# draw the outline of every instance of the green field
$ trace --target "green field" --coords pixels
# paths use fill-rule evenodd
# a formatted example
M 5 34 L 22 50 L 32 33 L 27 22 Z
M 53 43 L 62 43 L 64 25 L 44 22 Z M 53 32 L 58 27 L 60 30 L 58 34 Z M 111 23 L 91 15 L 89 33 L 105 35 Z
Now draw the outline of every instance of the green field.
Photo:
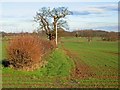
M 106 87 L 107 88 L 111 87 L 112 88 L 117 88 L 118 84 L 118 42 L 111 42 L 101 41 L 100 38 L 93 38 L 92 42 L 86 42 L 88 41 L 84 38 L 74 38 L 67 37 L 65 38 L 61 38 L 59 44 L 58 48 L 56 49 L 46 57 L 42 59 L 46 61 L 46 65 L 39 69 L 34 71 L 24 72 L 26 71 L 20 71 L 14 70 L 10 68 L 2 67 L 2 78 L 3 84 L 2 84 L 4 88 L 13 87 L 17 87 L 15 88 L 22 87 L 37 87 L 41 88 L 46 87 L 53 87 L 57 88 L 66 87 L 82 87 L 80 88 L 87 87 L 91 87 L 95 88 L 97 87 L 102 88 Z M 0 45 L 2 45 L 2 60 L 7 58 L 7 53 L 5 47 L 7 44 L 4 40 Z

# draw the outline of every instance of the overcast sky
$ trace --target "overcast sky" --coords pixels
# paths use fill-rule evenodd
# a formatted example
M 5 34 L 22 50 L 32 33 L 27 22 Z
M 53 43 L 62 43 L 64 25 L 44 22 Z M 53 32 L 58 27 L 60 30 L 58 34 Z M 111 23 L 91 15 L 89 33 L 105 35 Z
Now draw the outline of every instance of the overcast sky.
M 94 2 L 95 0 L 89 0 L 92 2 L 87 2 L 88 0 L 86 0 L 83 2 L 80 0 L 74 0 L 74 2 L 67 2 L 69 0 L 64 0 L 65 2 L 36 2 L 39 0 L 34 0 L 34 2 L 5 2 L 5 1 L 0 3 L 1 6 L 0 11 L 1 11 L 0 16 L 0 29 L 1 31 L 12 32 L 16 32 L 27 31 L 31 32 L 36 29 L 37 24 L 33 21 L 33 18 L 38 10 L 42 7 L 52 7 L 50 8 L 57 7 L 68 7 L 69 10 L 73 12 L 73 15 L 68 16 L 66 19 L 70 28 L 70 31 L 72 31 L 76 29 L 99 29 L 109 31 L 117 31 L 118 29 L 118 0 L 110 0 L 112 2 L 106 2 L 109 0 L 96 0 L 97 2 Z M 53 0 L 51 1 L 55 1 L 57 0 Z M 43 0 L 45 1 L 47 1 L 47 0 Z M 102 1 L 104 2 L 99 2 Z M 11 0 L 13 1 L 15 0 Z

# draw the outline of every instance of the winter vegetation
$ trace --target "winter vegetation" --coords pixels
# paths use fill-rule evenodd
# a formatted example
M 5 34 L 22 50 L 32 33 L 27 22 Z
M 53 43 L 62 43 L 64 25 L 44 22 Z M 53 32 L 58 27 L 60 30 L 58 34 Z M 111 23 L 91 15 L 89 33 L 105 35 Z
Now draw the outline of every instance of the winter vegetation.
M 2 84 L 3 88 L 118 88 L 119 83 L 118 82 L 118 58 L 120 54 L 118 50 L 118 45 L 120 36 L 120 32 L 106 31 L 102 30 L 84 29 L 85 30 L 78 29 L 71 31 L 67 31 L 69 28 L 67 21 L 64 19 L 68 16 L 74 14 L 68 8 L 64 7 L 57 7 L 53 8 L 47 7 L 42 7 L 36 12 L 36 16 L 32 19 L 40 26 L 32 32 L 21 32 L 17 33 L 7 32 L 0 32 L 2 39 L 1 37 L 0 47 L 1 45 L 0 52 L 1 56 L 0 57 L 2 72 Z M 56 44 L 56 39 L 57 41 L 58 44 Z

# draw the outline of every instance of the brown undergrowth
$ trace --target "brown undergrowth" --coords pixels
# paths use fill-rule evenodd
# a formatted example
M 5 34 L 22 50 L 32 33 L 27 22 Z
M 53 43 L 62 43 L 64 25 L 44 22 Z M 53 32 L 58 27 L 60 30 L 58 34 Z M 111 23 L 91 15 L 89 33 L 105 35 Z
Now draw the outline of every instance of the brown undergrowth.
M 36 69 L 41 66 L 42 66 L 43 62 L 41 58 L 42 58 L 42 55 L 43 57 L 45 53 L 52 49 L 53 49 L 53 45 L 51 45 L 50 41 L 46 41 L 42 39 L 41 40 L 38 36 L 26 35 L 20 35 L 22 36 L 17 36 L 13 38 L 9 41 L 9 44 L 7 49 L 8 55 L 8 60 L 10 63 L 10 67 L 12 67 L 16 69 L 20 69 L 24 70 L 29 71 Z

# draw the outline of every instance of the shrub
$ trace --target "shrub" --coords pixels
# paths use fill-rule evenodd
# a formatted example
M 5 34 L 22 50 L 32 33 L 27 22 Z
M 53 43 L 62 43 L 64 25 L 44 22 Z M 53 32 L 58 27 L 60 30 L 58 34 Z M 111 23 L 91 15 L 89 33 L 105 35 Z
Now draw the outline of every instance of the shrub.
M 43 56 L 46 51 L 47 53 L 47 50 L 52 49 L 52 47 L 50 43 L 41 39 L 40 39 L 36 36 L 26 35 L 22 35 L 24 36 L 17 36 L 10 41 L 8 47 L 8 59 L 10 63 L 12 66 L 13 67 L 16 69 L 23 69 L 28 71 L 33 70 L 39 67 L 42 63 L 41 57 Z M 45 44 L 48 44 L 49 47 L 45 47 L 48 46 Z

